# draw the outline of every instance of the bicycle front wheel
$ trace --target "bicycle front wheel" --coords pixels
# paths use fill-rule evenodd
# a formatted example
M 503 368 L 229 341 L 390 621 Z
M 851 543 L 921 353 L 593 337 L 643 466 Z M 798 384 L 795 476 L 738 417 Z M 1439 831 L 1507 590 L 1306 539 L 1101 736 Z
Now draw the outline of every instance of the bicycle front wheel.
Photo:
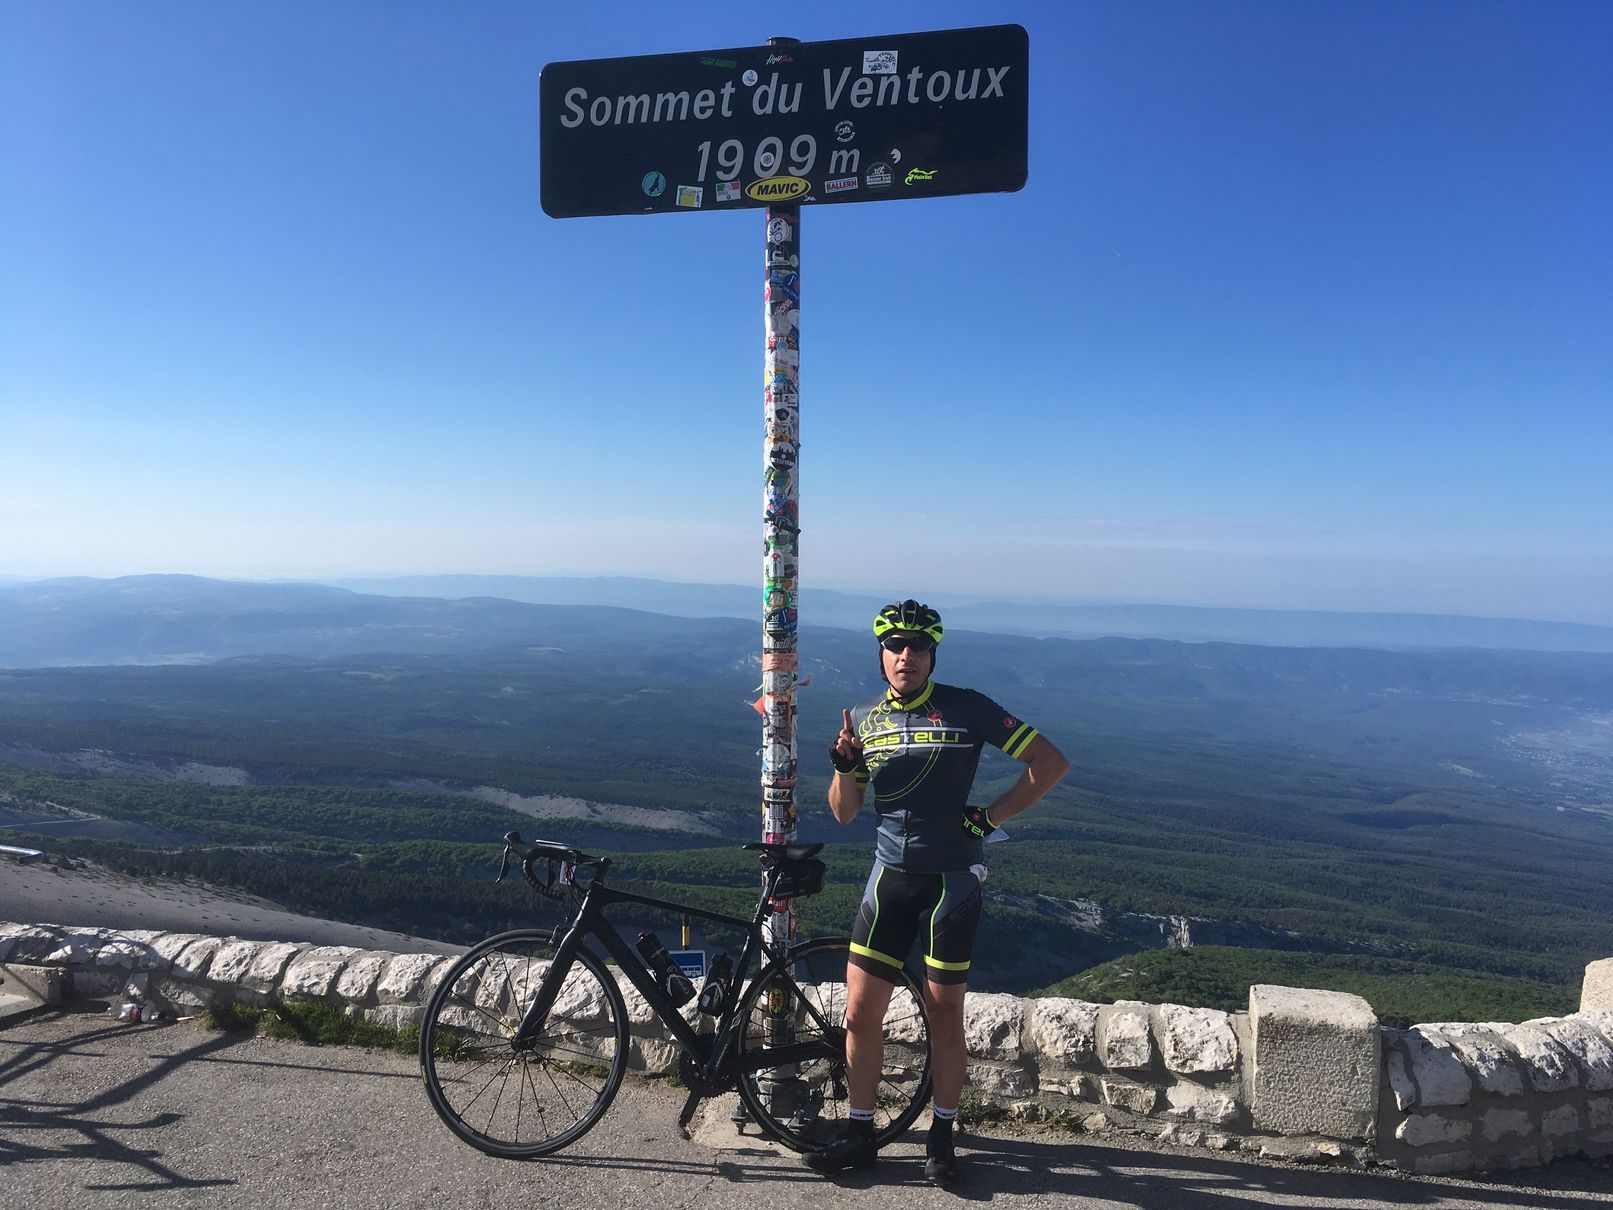
M 823 1145 L 838 1135 L 850 1105 L 845 1058 L 846 974 L 850 952 L 848 938 L 829 938 L 794 945 L 784 961 L 771 964 L 749 987 L 738 1009 L 741 1019 L 738 1051 L 746 1068 L 773 1050 L 788 1047 L 791 1056 L 808 1055 L 804 1060 L 742 1074 L 737 1088 L 748 1111 L 764 1132 L 799 1152 Z M 927 1103 L 930 1091 L 930 1033 L 922 986 L 912 973 L 903 969 L 884 1021 L 883 1069 L 876 1099 L 875 1140 L 880 1147 L 899 1137 L 913 1124 Z
M 428 1002 L 420 1038 L 420 1059 L 430 1102 L 443 1121 L 464 1141 L 494 1156 L 525 1159 L 549 1154 L 575 1141 L 596 1123 L 609 1106 L 623 1078 L 629 1051 L 627 1013 L 620 989 L 602 962 L 587 950 L 578 950 L 532 1048 L 517 1051 L 513 1041 L 526 1009 L 551 973 L 555 950 L 549 931 L 521 930 L 491 937 L 470 950 L 449 972 Z

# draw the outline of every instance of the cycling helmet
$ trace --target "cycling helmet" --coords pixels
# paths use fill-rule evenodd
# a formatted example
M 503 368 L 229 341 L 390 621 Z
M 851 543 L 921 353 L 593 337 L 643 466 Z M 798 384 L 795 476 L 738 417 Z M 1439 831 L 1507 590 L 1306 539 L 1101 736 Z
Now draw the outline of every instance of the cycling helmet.
M 943 628 L 940 616 L 935 610 L 910 598 L 900 602 L 890 604 L 881 609 L 873 621 L 873 632 L 877 640 L 894 631 L 908 631 L 922 633 L 938 644 L 942 640 Z

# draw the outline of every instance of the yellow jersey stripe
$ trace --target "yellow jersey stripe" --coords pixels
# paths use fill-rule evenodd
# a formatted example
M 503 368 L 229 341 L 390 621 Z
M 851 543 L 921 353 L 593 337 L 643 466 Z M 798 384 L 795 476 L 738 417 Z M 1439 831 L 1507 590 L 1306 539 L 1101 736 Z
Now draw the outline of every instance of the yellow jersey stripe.
M 1004 746 L 1005 753 L 1015 758 L 1019 757 L 1039 733 L 1034 727 L 1027 723 L 1021 725 L 1019 729 L 1014 732 Z
M 925 704 L 933 694 L 936 682 L 932 679 L 927 681 L 924 689 L 918 696 L 911 700 L 903 700 L 896 695 L 894 689 L 887 688 L 887 703 L 892 706 L 904 710 L 913 710 Z

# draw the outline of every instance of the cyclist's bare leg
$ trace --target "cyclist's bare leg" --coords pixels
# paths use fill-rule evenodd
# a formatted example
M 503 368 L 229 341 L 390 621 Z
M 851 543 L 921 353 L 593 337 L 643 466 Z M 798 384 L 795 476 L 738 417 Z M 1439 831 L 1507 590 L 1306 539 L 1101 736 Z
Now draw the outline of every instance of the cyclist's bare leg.
M 854 1109 L 874 1109 L 883 1070 L 884 1040 L 884 1020 L 895 986 L 851 964 L 847 969 L 847 1061 L 850 1107 Z
M 966 1053 L 964 1029 L 964 1009 L 966 984 L 940 984 L 927 980 L 926 987 L 930 1026 L 933 1103 L 946 1108 L 956 1108 L 960 1100 L 966 1072 Z

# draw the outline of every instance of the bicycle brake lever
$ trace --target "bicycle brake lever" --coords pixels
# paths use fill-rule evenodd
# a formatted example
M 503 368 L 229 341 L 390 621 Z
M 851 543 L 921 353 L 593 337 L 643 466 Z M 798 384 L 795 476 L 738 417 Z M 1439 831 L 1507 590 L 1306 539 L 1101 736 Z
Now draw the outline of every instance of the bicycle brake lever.
M 501 862 L 499 873 L 495 881 L 502 882 L 505 878 L 508 872 L 511 856 L 511 850 L 507 845 L 503 852 Z

